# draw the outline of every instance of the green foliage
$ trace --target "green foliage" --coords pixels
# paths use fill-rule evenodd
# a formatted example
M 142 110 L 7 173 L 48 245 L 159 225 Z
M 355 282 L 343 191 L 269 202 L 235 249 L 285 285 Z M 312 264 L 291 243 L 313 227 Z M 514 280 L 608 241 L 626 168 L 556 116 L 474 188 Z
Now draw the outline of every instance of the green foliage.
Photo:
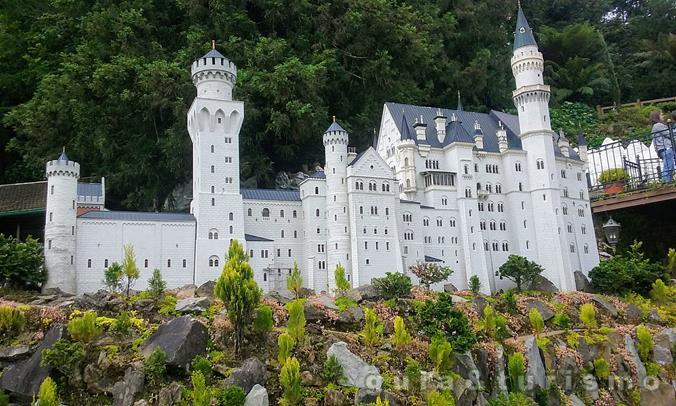
M 296 261 L 294 261 L 293 267 L 291 275 L 288 276 L 287 281 L 287 289 L 295 295 L 297 300 L 300 296 L 300 291 L 302 287 L 303 280 L 299 269 Z
M 610 367 L 606 359 L 600 357 L 593 360 L 594 369 L 594 373 L 597 378 L 602 382 L 606 382 L 610 375 Z
M 211 406 L 211 401 L 212 396 L 210 389 L 206 386 L 206 382 L 205 377 L 200 371 L 193 371 L 191 375 L 192 389 L 190 393 L 192 400 L 192 406 Z
M 236 385 L 231 385 L 220 390 L 217 398 L 218 400 L 218 406 L 244 406 L 245 402 L 246 396 L 242 388 Z
M 396 316 L 394 320 L 394 331 L 392 337 L 392 342 L 395 348 L 399 351 L 403 351 L 411 343 L 412 338 L 405 326 L 404 320 L 401 316 Z
M 579 102 L 572 102 L 566 101 L 558 105 L 550 107 L 551 128 L 556 131 L 563 130 L 565 134 L 571 143 L 576 143 L 578 134 L 582 133 L 585 135 L 588 145 L 592 147 L 597 147 L 603 139 L 596 143 L 596 139 L 601 136 L 597 135 L 597 128 L 598 120 L 595 111 L 589 106 Z
M 263 305 L 258 307 L 256 311 L 256 315 L 254 319 L 254 330 L 259 333 L 268 333 L 272 331 L 274 323 L 273 316 L 272 308 L 267 305 Z
M 510 336 L 511 335 L 508 328 L 507 324 L 507 320 L 504 316 L 500 315 L 497 315 L 495 319 L 497 338 L 501 340 L 506 338 Z
M 120 336 L 126 336 L 130 331 L 133 325 L 131 317 L 128 312 L 122 312 L 117 316 L 111 324 L 109 331 L 114 334 Z
M 96 312 L 90 311 L 84 313 L 79 317 L 74 318 L 69 321 L 67 327 L 68 332 L 73 339 L 86 344 L 99 336 L 102 332 L 100 328 L 96 324 L 97 315 Z
M 158 382 L 161 378 L 165 376 L 166 372 L 166 355 L 162 349 L 158 346 L 144 362 L 144 374 L 146 378 L 152 383 Z
M 282 367 L 280 372 L 279 379 L 280 384 L 283 390 L 283 399 L 286 406 L 294 406 L 299 404 L 303 400 L 300 375 L 300 368 L 298 360 L 294 357 L 289 357 Z
M 603 261 L 596 267 L 591 270 L 589 274 L 591 285 L 596 292 L 615 295 L 622 295 L 630 292 L 634 292 L 644 296 L 648 295 L 654 282 L 658 279 L 662 279 L 666 280 L 669 278 L 661 264 L 652 262 L 648 259 L 644 258 L 641 242 L 634 242 L 628 251 L 615 256 L 613 258 Z
M 519 352 L 516 352 L 508 357 L 508 373 L 511 391 L 516 392 L 520 392 L 522 389 L 522 384 L 524 383 L 525 375 L 525 363 L 523 354 Z
M 177 298 L 174 294 L 165 294 L 160 303 L 160 307 L 158 313 L 162 315 L 172 315 L 177 314 L 176 310 Z
M 455 406 L 455 399 L 452 391 L 447 389 L 440 392 L 434 391 L 427 393 L 427 406 Z
M 0 335 L 3 335 L 11 337 L 20 334 L 26 323 L 26 318 L 23 311 L 15 307 L 7 305 L 0 305 Z
M 329 356 L 326 360 L 324 364 L 323 369 L 321 376 L 324 382 L 339 385 L 344 381 L 344 374 L 342 366 L 338 360 L 335 356 Z
M 670 289 L 661 279 L 657 279 L 652 285 L 652 288 L 650 292 L 650 297 L 652 301 L 658 304 L 665 304 L 674 301 L 674 294 L 673 289 Z
M 335 304 L 338 308 L 341 313 L 351 307 L 355 307 L 359 305 L 354 301 L 346 297 L 342 296 L 335 298 Z
M 479 277 L 476 275 L 472 275 L 469 280 L 469 288 L 472 293 L 474 296 L 478 296 L 480 292 L 481 287 L 481 283 Z
M 336 290 L 339 296 L 344 295 L 346 291 L 350 289 L 351 286 L 349 281 L 347 280 L 344 267 L 342 265 L 338 264 L 335 269 L 334 274 L 336 285 Z
M 639 355 L 641 359 L 645 362 L 649 361 L 651 358 L 650 356 L 654 346 L 652 335 L 648 329 L 648 328 L 643 325 L 639 325 L 636 329 L 637 346 L 637 350 Z
M 492 306 L 486 305 L 483 311 L 483 317 L 480 324 L 481 328 L 488 337 L 495 339 L 497 335 L 497 327 L 496 322 L 495 313 Z
M 571 327 L 571 320 L 569 316 L 563 311 L 560 311 L 555 313 L 554 317 L 552 319 L 552 324 L 557 327 L 561 329 L 567 329 Z
M 496 398 L 488 400 L 488 406 L 537 406 L 537 403 L 528 397 L 524 394 L 520 392 L 514 392 L 507 394 L 502 394 Z
M 398 298 L 409 297 L 412 286 L 410 278 L 408 276 L 398 272 L 387 272 L 384 278 L 374 278 L 372 282 L 374 286 L 383 297 L 386 300 Z
M 294 340 L 299 342 L 303 340 L 305 335 L 305 328 L 306 322 L 304 310 L 304 301 L 301 299 L 296 299 L 286 304 L 285 306 L 289 314 L 287 328 L 288 333 Z
M 191 363 L 191 371 L 197 371 L 201 372 L 204 377 L 209 377 L 212 373 L 212 362 L 207 358 L 200 355 L 196 355 L 193 359 Z
M 431 337 L 439 331 L 443 333 L 453 346 L 459 352 L 464 352 L 470 349 L 476 342 L 476 337 L 472 329 L 466 316 L 461 312 L 453 307 L 452 303 L 452 299 L 450 295 L 442 292 L 438 296 L 437 300 L 428 300 L 416 309 L 416 313 L 415 317 L 419 330 Z
M 6 286 L 24 289 L 38 289 L 47 279 L 47 273 L 43 266 L 44 262 L 43 250 L 42 246 L 36 239 L 29 237 L 22 241 L 0 234 L 0 286 Z
M 596 314 L 594 306 L 591 304 L 587 303 L 581 305 L 579 317 L 580 321 L 584 324 L 587 329 L 596 329 L 597 327 Z
M 286 361 L 290 356 L 292 350 L 295 345 L 295 341 L 293 337 L 287 333 L 283 333 L 278 336 L 278 361 L 280 365 L 284 365 Z
M 625 169 L 621 168 L 617 168 L 613 169 L 609 169 L 602 171 L 598 178 L 598 181 L 603 184 L 616 182 L 625 181 L 629 179 L 629 174 Z
M 535 335 L 541 334 L 544 330 L 544 321 L 541 314 L 536 307 L 532 307 L 529 311 L 528 317 L 533 331 Z
M 657 377 L 659 373 L 661 368 L 659 364 L 658 363 L 649 361 L 645 363 L 646 373 L 648 376 L 652 376 Z
M 504 299 L 506 310 L 511 313 L 515 313 L 518 310 L 517 307 L 516 293 L 514 289 L 508 289 L 502 296 L 503 301 Z
M 453 272 L 451 268 L 446 266 L 442 266 L 435 263 L 419 262 L 409 267 L 410 271 L 419 278 L 421 285 L 422 285 L 429 289 L 430 285 L 446 280 Z
M 432 365 L 437 372 L 442 374 L 450 372 L 453 365 L 453 347 L 451 343 L 447 341 L 445 337 L 441 333 L 437 333 L 432 337 L 428 352 Z
M 35 403 L 35 406 L 59 406 L 60 402 L 58 396 L 56 383 L 49 376 L 44 379 L 39 388 L 38 395 L 38 399 Z
M 407 390 L 413 393 L 418 393 L 421 387 L 422 370 L 420 364 L 416 360 L 409 356 L 406 356 L 406 363 L 404 371 L 405 376 L 408 382 Z
M 543 268 L 538 264 L 524 257 L 516 255 L 510 255 L 505 263 L 501 265 L 495 276 L 505 277 L 515 282 L 517 286 L 517 290 L 521 291 L 523 284 L 529 285 L 543 272 Z
M 121 287 L 122 280 L 123 274 L 123 269 L 121 265 L 117 262 L 113 262 L 109 267 L 104 270 L 104 284 L 109 291 L 114 293 L 119 291 Z
M 73 342 L 63 339 L 59 339 L 51 347 L 46 349 L 42 352 L 41 365 L 50 367 L 56 370 L 64 377 L 69 377 L 79 375 L 78 371 L 81 363 L 86 354 L 83 345 L 79 342 Z
M 134 250 L 133 246 L 128 244 L 124 246 L 124 258 L 122 264 L 122 268 L 124 280 L 125 290 L 126 296 L 129 297 L 130 295 L 130 291 L 133 286 L 135 282 L 140 276 L 140 272 L 137 266 L 136 261 Z
M 667 255 L 667 272 L 671 275 L 675 275 L 676 273 L 676 249 L 672 248 L 670 248 Z
M 372 347 L 377 345 L 380 341 L 382 335 L 383 327 L 382 323 L 378 319 L 378 315 L 370 308 L 364 308 L 364 316 L 365 320 L 364 327 L 360 333 L 360 337 L 361 337 L 365 345 Z
M 160 269 L 154 269 L 151 277 L 148 281 L 148 290 L 151 294 L 151 295 L 156 301 L 161 299 L 164 295 L 166 288 L 166 282 L 163 280 Z
M 9 397 L 8 395 L 3 392 L 5 391 L 0 390 L 0 406 L 9 406 Z
M 235 350 L 236 354 L 240 352 L 245 328 L 249 326 L 253 313 L 260 301 L 261 292 L 253 278 L 253 270 L 247 261 L 247 257 L 242 246 L 237 239 L 233 239 L 228 249 L 228 258 L 214 289 L 215 296 L 223 301 L 229 319 L 233 327 Z

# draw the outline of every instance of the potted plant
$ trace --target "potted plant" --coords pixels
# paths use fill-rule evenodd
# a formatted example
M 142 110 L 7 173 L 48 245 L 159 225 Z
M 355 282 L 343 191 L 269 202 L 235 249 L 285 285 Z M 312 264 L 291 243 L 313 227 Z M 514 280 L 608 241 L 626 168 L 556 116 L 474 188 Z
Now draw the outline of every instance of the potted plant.
M 620 193 L 624 191 L 626 182 L 629 178 L 629 176 L 626 170 L 622 168 L 617 168 L 613 169 L 609 169 L 602 172 L 597 180 L 602 184 L 603 184 L 604 192 L 608 194 L 615 194 Z

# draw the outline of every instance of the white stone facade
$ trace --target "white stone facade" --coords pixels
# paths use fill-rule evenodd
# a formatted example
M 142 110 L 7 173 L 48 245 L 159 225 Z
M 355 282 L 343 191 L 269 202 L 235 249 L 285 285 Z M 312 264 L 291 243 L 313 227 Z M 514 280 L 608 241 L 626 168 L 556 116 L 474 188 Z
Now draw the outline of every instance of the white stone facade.
M 51 161 L 47 166 L 48 181 L 59 193 L 48 194 L 48 212 L 54 215 L 47 223 L 45 252 L 50 285 L 78 293 L 101 289 L 104 269 L 114 261 L 121 261 L 124 245 L 133 244 L 142 276 L 136 288 L 143 288 L 155 267 L 161 270 L 170 287 L 216 279 L 220 274 L 230 240 L 237 239 L 244 244 L 258 283 L 264 291 L 286 289 L 286 279 L 295 261 L 301 270 L 305 286 L 321 292 L 335 290 L 334 269 L 340 263 L 353 286 L 364 285 L 388 272 L 409 273 L 408 267 L 418 262 L 437 262 L 451 267 L 454 272 L 446 282 L 465 289 L 471 276 L 478 275 L 485 293 L 510 288 L 510 283 L 494 275 L 510 254 L 524 255 L 543 265 L 546 277 L 562 290 L 574 290 L 573 271 L 587 272 L 599 263 L 586 183 L 585 155 L 570 148 L 566 139 L 551 131 L 548 106 L 549 89 L 542 81 L 543 59 L 520 10 L 512 65 L 517 87 L 513 95 L 518 116 L 493 111 L 488 114 L 388 103 L 384 106 L 377 143 L 358 155 L 348 148 L 349 135 L 335 120 L 323 135 L 326 166 L 303 181 L 298 191 L 241 189 L 239 182 L 239 133 L 245 115 L 243 102 L 231 100 L 237 73 L 235 65 L 214 49 L 192 65 L 192 78 L 198 92 L 188 113 L 188 129 L 193 145 L 193 198 L 190 214 L 90 211 L 76 218 L 75 206 L 85 207 L 76 196 L 79 167 L 73 161 Z

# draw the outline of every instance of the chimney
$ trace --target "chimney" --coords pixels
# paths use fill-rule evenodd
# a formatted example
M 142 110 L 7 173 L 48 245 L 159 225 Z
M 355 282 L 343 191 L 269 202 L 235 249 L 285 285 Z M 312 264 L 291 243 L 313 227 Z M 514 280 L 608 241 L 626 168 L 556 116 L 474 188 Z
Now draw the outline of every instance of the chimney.
M 500 120 L 498 123 L 499 128 L 497 132 L 496 131 L 496 136 L 498 140 L 499 151 L 502 153 L 506 151 L 508 148 L 508 144 L 507 133 L 502 122 Z
M 437 109 L 437 113 L 435 118 L 436 130 L 438 139 L 440 143 L 443 143 L 444 139 L 446 135 L 446 127 L 447 117 L 444 116 L 441 110 L 442 109 Z
M 419 122 L 417 117 L 416 121 L 413 127 L 415 129 L 416 135 L 418 141 L 426 141 L 426 130 L 427 126 L 428 125 L 423 122 L 423 117 L 421 114 Z
M 480 125 L 477 120 L 475 120 L 474 129 L 475 127 L 474 139 L 477 149 L 481 150 L 484 148 L 483 137 L 484 136 Z
M 562 129 L 559 130 L 558 145 L 562 155 L 566 157 L 570 157 L 570 145 Z

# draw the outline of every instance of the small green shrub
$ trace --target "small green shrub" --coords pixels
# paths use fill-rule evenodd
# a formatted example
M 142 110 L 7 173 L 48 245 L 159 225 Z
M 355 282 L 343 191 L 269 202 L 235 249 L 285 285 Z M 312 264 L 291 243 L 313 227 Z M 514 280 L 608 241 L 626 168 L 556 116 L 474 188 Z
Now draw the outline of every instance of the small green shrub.
M 263 305 L 258 307 L 256 311 L 256 315 L 254 321 L 254 331 L 260 334 L 266 334 L 272 331 L 274 325 L 272 308 L 267 305 Z
M 505 263 L 501 265 L 495 275 L 501 278 L 507 278 L 515 282 L 517 291 L 521 291 L 524 286 L 529 286 L 544 270 L 540 265 L 521 256 L 515 255 L 510 255 Z
M 306 321 L 304 313 L 304 303 L 302 299 L 296 299 L 286 304 L 286 307 L 289 313 L 287 329 L 289 335 L 296 341 L 302 341 L 305 335 L 305 329 Z
M 404 321 L 402 317 L 396 316 L 394 320 L 394 332 L 392 336 L 392 341 L 395 347 L 399 351 L 403 351 L 411 342 L 412 338 L 406 329 Z
M 480 327 L 489 338 L 495 339 L 497 335 L 497 328 L 495 314 L 492 305 L 485 305 L 483 312 L 483 317 L 480 323 Z
M 502 340 L 511 336 L 507 324 L 507 320 L 504 316 L 500 315 L 497 315 L 495 319 L 495 320 L 497 339 Z
M 294 357 L 290 357 L 286 361 L 281 369 L 279 377 L 279 381 L 283 389 L 283 399 L 287 406 L 294 406 L 299 404 L 303 400 L 300 375 L 300 368 L 298 360 Z
M 218 406 L 244 406 L 245 402 L 246 396 L 242 388 L 236 385 L 232 385 L 221 389 L 218 395 Z
M 11 237 L 6 237 L 0 233 L 0 286 L 5 286 L 24 290 L 29 289 L 38 289 L 47 279 L 47 274 L 44 265 L 44 250 L 42 244 L 30 236 L 23 241 Z
M 334 273 L 334 277 L 336 284 L 336 290 L 338 296 L 344 296 L 344 294 L 351 286 L 350 282 L 347 280 L 344 267 L 340 264 L 336 266 Z
M 171 294 L 165 294 L 160 303 L 160 307 L 158 311 L 159 314 L 167 316 L 169 315 L 173 315 L 177 314 L 176 309 L 177 299 L 175 295 Z
M 65 339 L 59 339 L 51 347 L 44 350 L 42 354 L 41 365 L 50 367 L 59 372 L 62 376 L 69 377 L 77 375 L 80 365 L 86 354 L 83 345 L 79 342 L 71 342 Z
M 522 393 L 519 392 L 515 393 L 503 394 L 494 399 L 489 400 L 488 405 L 491 406 L 538 406 L 538 404 L 530 398 Z
M 603 357 L 594 359 L 593 363 L 594 367 L 594 373 L 597 378 L 602 382 L 607 381 L 610 375 L 610 367 L 608 363 Z
M 427 406 L 455 406 L 455 399 L 453 394 L 451 390 L 444 390 L 440 392 L 435 391 L 429 392 L 427 396 Z
M 192 406 L 211 406 L 211 401 L 212 395 L 210 390 L 206 385 L 206 381 L 204 375 L 199 371 L 193 371 L 191 376 L 192 388 L 191 392 L 192 402 Z
M 132 327 L 132 322 L 131 317 L 128 312 L 121 312 L 115 319 L 111 324 L 109 331 L 114 334 L 120 336 L 125 336 L 129 334 Z
M 440 331 L 444 334 L 455 350 L 459 352 L 464 352 L 470 349 L 476 342 L 476 337 L 472 329 L 466 316 L 461 312 L 453 307 L 451 296 L 443 292 L 438 295 L 437 300 L 428 300 L 416 308 L 416 320 L 419 330 L 431 337 Z
M 386 300 L 406 297 L 410 296 L 410 292 L 413 286 L 409 276 L 403 274 L 398 272 L 387 272 L 384 278 L 375 278 L 372 282 L 374 286 L 383 297 Z
M 433 336 L 428 350 L 429 356 L 433 366 L 436 371 L 441 374 L 449 372 L 453 365 L 453 347 L 451 343 L 447 341 L 445 337 L 439 333 Z
M 8 395 L 3 392 L 5 391 L 0 390 L 0 406 L 9 406 L 9 397 Z
M 567 329 L 571 327 L 571 320 L 570 318 L 565 312 L 561 311 L 562 312 L 557 312 L 552 319 L 552 324 L 557 327 L 561 329 Z
M 290 356 L 292 350 L 295 344 L 295 340 L 287 333 L 283 333 L 278 336 L 278 361 L 280 365 L 284 365 L 286 361 Z
M 325 362 L 321 376 L 324 382 L 339 385 L 344 381 L 344 374 L 342 366 L 338 360 L 335 356 L 329 356 Z
M 525 363 L 523 354 L 519 352 L 515 352 L 510 356 L 508 358 L 508 373 L 512 392 L 517 392 L 521 391 L 525 376 Z
M 358 305 L 356 302 L 346 297 L 342 296 L 335 298 L 335 303 L 338 308 L 341 313 L 351 307 L 357 307 Z
M 653 301 L 658 304 L 665 304 L 673 301 L 673 295 L 671 290 L 661 279 L 657 279 L 652 285 L 652 288 L 650 292 L 650 296 Z
M 34 404 L 37 406 L 59 406 L 60 404 L 57 392 L 57 386 L 55 382 L 49 376 L 43 380 L 39 388 L 38 397 L 38 401 Z
M 602 171 L 597 180 L 601 183 L 610 183 L 614 182 L 625 181 L 629 179 L 629 175 L 625 169 L 621 168 L 615 168 L 613 169 L 609 169 Z
M 636 327 L 637 346 L 637 350 L 641 359 L 645 362 L 650 361 L 650 355 L 653 349 L 654 345 L 652 335 L 648 329 L 644 325 L 640 325 Z
M 407 388 L 410 392 L 414 393 L 418 393 L 421 388 L 421 384 L 422 372 L 420 364 L 414 359 L 407 355 L 406 360 L 406 364 L 405 368 L 404 373 L 408 382 Z
M 300 299 L 300 292 L 302 288 L 303 279 L 301 273 L 299 269 L 296 260 L 294 262 L 291 274 L 287 277 L 287 289 L 294 294 L 296 299 Z
M 481 287 L 481 283 L 479 277 L 476 275 L 472 275 L 469 280 L 469 288 L 472 293 L 474 296 L 478 296 L 480 292 Z
M 160 269 L 154 269 L 153 273 L 151 277 L 148 281 L 148 290 L 154 300 L 159 301 L 164 295 L 166 288 L 166 282 L 163 280 Z
M 109 267 L 104 270 L 104 284 L 108 289 L 112 293 L 118 292 L 121 288 L 121 283 L 123 275 L 123 270 L 121 265 L 117 262 L 113 262 Z
M 18 308 L 6 305 L 0 305 L 0 335 L 4 335 L 12 337 L 21 333 L 26 323 L 26 318 L 24 312 L 19 309 Z
M 532 307 L 529 312 L 529 320 L 534 334 L 537 335 L 542 333 L 544 329 L 544 321 L 539 311 L 534 307 Z
M 166 373 L 166 354 L 162 351 L 160 347 L 157 347 L 145 361 L 144 364 L 144 373 L 146 377 L 151 383 L 155 383 L 159 381 Z
M 649 376 L 658 376 L 660 370 L 660 366 L 658 363 L 654 362 L 646 362 L 645 365 L 646 370 L 646 374 Z
M 99 336 L 102 332 L 100 328 L 96 324 L 97 315 L 96 312 L 88 311 L 83 314 L 79 317 L 74 318 L 69 321 L 67 328 L 70 335 L 74 340 L 87 344 Z
M 211 376 L 212 372 L 212 368 L 213 366 L 211 361 L 205 357 L 201 356 L 202 355 L 198 355 L 193 358 L 191 365 L 191 371 L 197 371 L 202 372 L 203 376 L 207 377 Z
M 516 293 L 514 289 L 508 289 L 502 296 L 503 301 L 504 299 L 506 310 L 511 313 L 515 313 L 518 309 L 517 306 L 517 302 Z
M 382 335 L 383 325 L 379 322 L 378 317 L 374 311 L 369 308 L 364 308 L 364 312 L 365 322 L 363 330 L 359 333 L 365 345 L 372 347 L 378 344 Z
M 585 326 L 588 329 L 596 329 L 597 327 L 596 314 L 595 309 L 593 305 L 588 303 L 586 304 L 582 304 L 580 308 L 580 312 L 579 316 L 580 320 Z

